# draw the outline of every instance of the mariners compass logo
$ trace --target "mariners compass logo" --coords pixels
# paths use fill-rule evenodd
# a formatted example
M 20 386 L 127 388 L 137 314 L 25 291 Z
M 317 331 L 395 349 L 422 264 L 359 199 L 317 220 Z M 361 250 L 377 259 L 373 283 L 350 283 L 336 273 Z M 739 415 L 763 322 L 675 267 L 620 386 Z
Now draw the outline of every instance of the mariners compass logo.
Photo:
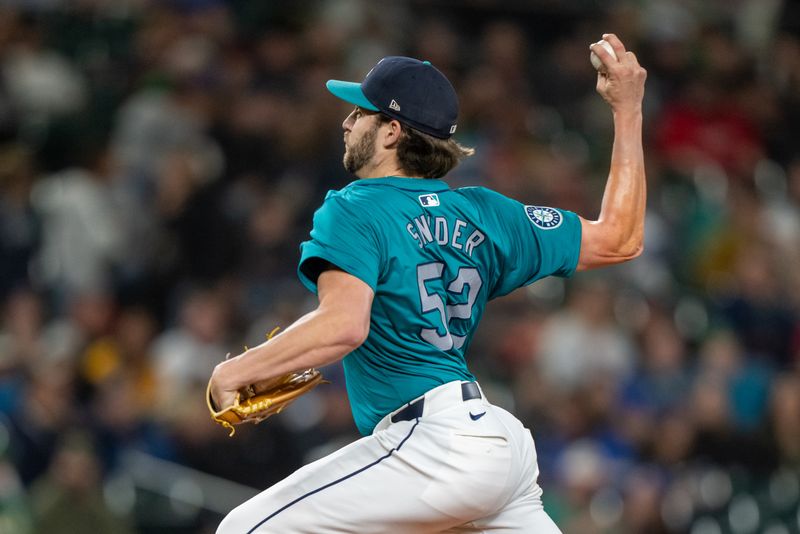
M 561 213 L 555 209 L 548 207 L 527 205 L 525 209 L 526 214 L 533 224 L 543 229 L 547 230 L 556 228 L 560 226 L 563 220 Z

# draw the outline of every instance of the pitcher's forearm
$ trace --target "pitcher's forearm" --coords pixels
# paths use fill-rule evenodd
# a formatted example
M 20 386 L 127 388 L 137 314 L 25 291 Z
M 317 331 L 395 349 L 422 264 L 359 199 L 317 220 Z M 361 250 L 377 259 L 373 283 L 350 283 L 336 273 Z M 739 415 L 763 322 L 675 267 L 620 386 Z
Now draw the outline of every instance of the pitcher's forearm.
M 643 238 L 646 201 L 646 186 L 642 140 L 642 115 L 639 109 L 627 111 L 618 111 L 614 113 L 615 134 L 609 175 L 604 194 L 598 223 L 608 227 L 610 235 L 614 235 L 617 241 L 614 245 L 624 253 L 631 253 L 640 247 Z
M 220 364 L 216 377 L 223 389 L 235 390 L 255 382 L 262 381 L 305 368 L 320 367 L 340 359 L 354 349 L 352 341 L 342 336 L 342 327 L 333 317 L 316 310 L 299 319 L 278 336 L 231 359 Z

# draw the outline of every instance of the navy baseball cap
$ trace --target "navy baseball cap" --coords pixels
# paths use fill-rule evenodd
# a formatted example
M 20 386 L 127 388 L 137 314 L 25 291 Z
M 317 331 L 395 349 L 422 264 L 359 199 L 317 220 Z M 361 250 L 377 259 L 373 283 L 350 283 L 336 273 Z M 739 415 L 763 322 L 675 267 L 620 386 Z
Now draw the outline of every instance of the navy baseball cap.
M 458 113 L 458 99 L 453 87 L 447 78 L 429 62 L 401 56 L 390 56 L 382 59 L 371 69 L 362 83 L 334 80 L 330 80 L 325 84 L 329 91 L 340 99 L 368 110 L 378 111 L 411 127 L 441 139 L 447 139 L 455 132 Z

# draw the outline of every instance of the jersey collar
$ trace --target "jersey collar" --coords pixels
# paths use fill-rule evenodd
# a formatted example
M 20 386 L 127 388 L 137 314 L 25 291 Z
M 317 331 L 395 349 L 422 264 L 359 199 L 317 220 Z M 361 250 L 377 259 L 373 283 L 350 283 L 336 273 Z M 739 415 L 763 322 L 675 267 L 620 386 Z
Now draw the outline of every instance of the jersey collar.
M 356 180 L 349 185 L 354 187 L 369 186 L 390 186 L 401 189 L 417 191 L 431 191 L 435 192 L 449 190 L 449 185 L 443 181 L 438 179 L 426 179 L 391 176 L 379 178 L 368 178 Z

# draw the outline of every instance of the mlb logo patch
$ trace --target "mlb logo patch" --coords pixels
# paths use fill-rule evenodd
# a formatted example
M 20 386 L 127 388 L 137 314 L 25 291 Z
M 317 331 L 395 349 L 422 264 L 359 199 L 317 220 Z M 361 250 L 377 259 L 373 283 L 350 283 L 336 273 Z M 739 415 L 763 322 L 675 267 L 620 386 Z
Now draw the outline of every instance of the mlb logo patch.
M 426 194 L 419 196 L 419 201 L 423 207 L 432 207 L 439 206 L 440 202 L 437 194 Z

